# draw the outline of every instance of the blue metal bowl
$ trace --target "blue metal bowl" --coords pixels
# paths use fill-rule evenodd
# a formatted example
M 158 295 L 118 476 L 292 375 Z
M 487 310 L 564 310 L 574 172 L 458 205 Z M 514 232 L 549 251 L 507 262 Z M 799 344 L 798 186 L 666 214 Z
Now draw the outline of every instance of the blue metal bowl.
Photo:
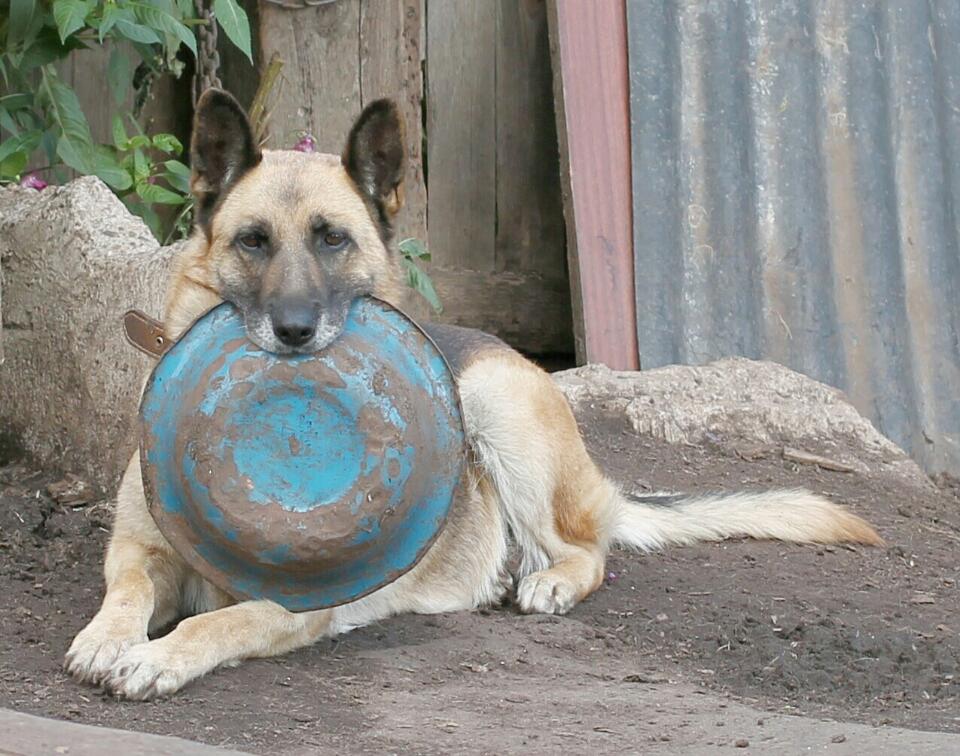
M 247 339 L 242 318 L 231 304 L 218 306 L 199 319 L 161 359 L 151 375 L 141 402 L 141 463 L 149 510 L 165 538 L 198 573 L 237 599 L 270 599 L 295 612 L 323 608 L 352 601 L 393 581 L 415 565 L 441 531 L 462 476 L 466 457 L 465 437 L 455 380 L 439 349 L 415 323 L 385 302 L 364 297 L 353 304 L 343 334 L 318 354 L 285 356 L 263 351 Z

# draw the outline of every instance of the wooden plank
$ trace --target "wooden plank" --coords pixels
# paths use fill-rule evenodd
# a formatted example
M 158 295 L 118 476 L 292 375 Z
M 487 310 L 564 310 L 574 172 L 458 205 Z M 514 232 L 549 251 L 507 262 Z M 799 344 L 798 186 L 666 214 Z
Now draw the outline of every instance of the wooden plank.
M 422 144 L 423 140 L 422 117 L 423 85 L 422 66 L 423 0 L 362 0 L 360 12 L 360 94 L 363 107 L 380 97 L 389 97 L 397 102 L 404 119 L 408 163 L 404 186 L 405 207 L 397 217 L 396 240 L 411 237 L 427 242 L 427 198 L 423 172 Z M 396 44 L 399 31 L 401 44 Z
M 436 0 L 427 4 L 427 149 L 428 211 L 431 251 L 434 259 L 444 266 L 472 270 L 493 270 L 495 259 L 496 186 L 495 65 L 496 14 L 492 5 L 474 0 Z
M 116 104 L 109 89 L 106 85 L 108 65 L 112 45 L 108 43 L 103 45 L 94 45 L 85 50 L 78 50 L 62 63 L 61 75 L 73 88 L 89 124 L 94 142 L 112 144 L 112 119 L 114 114 L 120 112 L 128 112 L 133 98 L 129 96 L 121 109 Z M 127 50 L 127 56 L 131 63 L 131 73 L 137 57 L 133 50 Z M 131 130 L 130 123 L 125 123 L 125 129 Z
M 360 0 L 340 0 L 334 3 L 289 10 L 272 3 L 260 4 L 262 60 L 269 61 L 275 51 L 284 61 L 282 84 L 271 116 L 269 146 L 275 148 L 288 148 L 296 142 L 301 131 L 308 131 L 313 134 L 321 151 L 340 154 L 345 137 L 361 108 L 358 46 L 359 38 Z
M 559 166 L 546 7 L 544 0 L 497 0 L 496 99 L 496 164 L 496 270 L 535 271 L 545 275 L 560 275 L 565 269 L 565 250 L 563 209 L 560 191 Z
M 497 335 L 519 350 L 532 354 L 569 354 L 570 332 L 557 325 L 571 321 L 568 281 L 565 276 L 555 274 L 549 277 L 530 272 L 512 272 L 472 271 L 431 265 L 429 271 L 441 300 L 446 306 L 444 313 L 435 319 L 440 322 L 480 329 Z
M 615 369 L 639 369 L 633 277 L 629 99 L 625 5 L 621 2 L 578 2 L 574 0 L 549 0 L 548 8 L 567 234 L 568 260 L 573 295 L 574 329 L 578 362 L 601 362 Z

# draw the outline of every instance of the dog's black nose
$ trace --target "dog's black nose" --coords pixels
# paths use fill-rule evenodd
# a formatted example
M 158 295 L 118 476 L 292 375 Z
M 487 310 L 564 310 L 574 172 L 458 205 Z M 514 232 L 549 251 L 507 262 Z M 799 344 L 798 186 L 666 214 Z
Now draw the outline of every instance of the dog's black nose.
M 312 339 L 316 331 L 316 316 L 314 307 L 310 304 L 305 302 L 287 302 L 273 308 L 272 316 L 274 333 L 281 342 L 287 346 L 296 347 L 302 346 Z

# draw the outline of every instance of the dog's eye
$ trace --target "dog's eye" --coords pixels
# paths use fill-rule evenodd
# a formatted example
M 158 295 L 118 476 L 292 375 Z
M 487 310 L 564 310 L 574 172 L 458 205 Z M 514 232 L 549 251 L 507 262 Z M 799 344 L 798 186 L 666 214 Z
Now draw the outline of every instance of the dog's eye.
M 246 251 L 251 252 L 258 252 L 263 250 L 265 240 L 261 235 L 253 233 L 249 233 L 238 237 L 237 242 L 240 247 Z
M 346 234 L 342 232 L 329 230 L 324 233 L 322 239 L 324 246 L 332 250 L 340 250 L 345 246 L 349 240 Z

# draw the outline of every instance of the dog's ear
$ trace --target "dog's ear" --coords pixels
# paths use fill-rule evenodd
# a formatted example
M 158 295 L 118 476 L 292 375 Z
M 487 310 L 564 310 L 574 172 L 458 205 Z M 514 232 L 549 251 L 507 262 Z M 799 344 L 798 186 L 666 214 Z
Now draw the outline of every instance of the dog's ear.
M 261 161 L 262 155 L 247 117 L 239 103 L 228 92 L 212 88 L 206 90 L 197 102 L 191 144 L 191 190 L 196 200 L 195 214 L 198 224 L 206 227 L 218 199 L 245 173 Z
M 341 160 L 348 174 L 361 192 L 377 207 L 381 222 L 388 230 L 393 217 L 403 205 L 402 183 L 405 169 L 404 133 L 402 119 L 395 103 L 385 98 L 369 103 L 351 129 Z

